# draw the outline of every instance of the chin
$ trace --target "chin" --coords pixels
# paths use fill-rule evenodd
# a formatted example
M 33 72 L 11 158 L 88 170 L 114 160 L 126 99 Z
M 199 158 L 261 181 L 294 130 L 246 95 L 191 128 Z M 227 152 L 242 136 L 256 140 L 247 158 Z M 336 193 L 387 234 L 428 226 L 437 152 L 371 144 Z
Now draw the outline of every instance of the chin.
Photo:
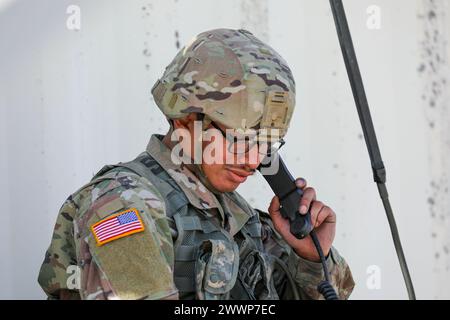
M 231 192 L 235 191 L 238 187 L 240 185 L 236 185 L 225 189 L 226 190 L 221 192 Z
M 203 169 L 207 178 L 211 184 L 217 191 L 225 193 L 228 192 L 232 192 L 236 190 L 240 185 L 239 181 L 234 181 L 229 177 L 229 173 L 221 167 L 207 167 Z
M 240 184 L 232 181 L 228 181 L 228 180 L 224 178 L 219 180 L 221 181 L 215 182 L 210 181 L 214 188 L 218 190 L 220 192 L 226 193 L 227 192 L 232 192 L 236 190 L 239 186 Z

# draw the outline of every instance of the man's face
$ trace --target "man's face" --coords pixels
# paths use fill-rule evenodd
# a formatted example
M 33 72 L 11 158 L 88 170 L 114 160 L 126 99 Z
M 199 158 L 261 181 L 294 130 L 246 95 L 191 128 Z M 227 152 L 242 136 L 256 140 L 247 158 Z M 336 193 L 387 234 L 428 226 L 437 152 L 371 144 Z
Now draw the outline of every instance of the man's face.
M 245 182 L 249 176 L 253 174 L 261 162 L 262 158 L 258 151 L 258 145 L 255 144 L 246 149 L 241 150 L 233 149 L 233 144 L 224 135 L 227 128 L 217 122 L 209 125 L 206 129 L 201 147 L 202 155 L 201 168 L 212 186 L 221 192 L 233 192 L 240 184 Z M 191 115 L 183 120 L 174 120 L 175 129 L 188 129 L 191 138 L 190 145 L 190 155 L 194 155 L 194 150 L 196 135 L 198 139 L 199 132 L 195 130 L 195 126 L 196 116 Z M 197 121 L 197 130 L 199 125 Z
M 254 145 L 247 150 L 234 150 L 234 145 L 223 135 L 227 128 L 220 124 L 215 123 L 216 129 L 212 124 L 206 129 L 212 133 L 210 141 L 203 141 L 203 161 L 201 165 L 203 170 L 209 181 L 218 191 L 225 192 L 230 192 L 235 190 L 240 184 L 245 182 L 250 175 L 254 174 L 261 161 L 261 156 L 258 152 L 258 146 Z M 214 152 L 209 152 L 209 150 L 214 150 Z

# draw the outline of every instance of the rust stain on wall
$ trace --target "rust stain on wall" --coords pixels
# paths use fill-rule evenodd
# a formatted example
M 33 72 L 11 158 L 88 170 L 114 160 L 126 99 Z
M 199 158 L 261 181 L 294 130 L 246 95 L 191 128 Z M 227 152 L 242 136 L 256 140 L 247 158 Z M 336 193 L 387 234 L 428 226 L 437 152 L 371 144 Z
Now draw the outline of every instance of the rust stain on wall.
M 448 283 L 450 276 L 450 257 L 449 253 L 450 241 L 450 196 L 449 191 L 450 183 L 449 179 L 450 173 L 450 113 L 449 90 L 450 64 L 449 49 L 450 13 L 447 0 L 421 0 L 418 16 L 421 26 L 422 33 L 419 44 L 421 61 L 417 69 L 423 84 L 422 101 L 424 116 L 428 124 L 427 129 L 429 174 L 427 201 L 429 212 L 428 216 L 432 221 L 431 235 L 433 243 L 434 269 L 433 267 L 434 277 L 438 283 Z M 442 292 L 435 292 L 436 297 L 446 295 Z M 445 290 L 443 286 L 438 286 L 439 290 Z

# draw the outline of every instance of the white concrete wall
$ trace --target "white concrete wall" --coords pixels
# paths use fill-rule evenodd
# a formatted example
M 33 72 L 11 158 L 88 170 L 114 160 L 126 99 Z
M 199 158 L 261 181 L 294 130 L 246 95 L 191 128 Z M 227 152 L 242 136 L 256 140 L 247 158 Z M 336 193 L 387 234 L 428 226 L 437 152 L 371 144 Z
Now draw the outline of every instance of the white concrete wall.
M 94 1 L 42 0 L 38 1 L 4 0 L 0 2 L 0 202 L 2 206 L 0 242 L 0 298 L 44 298 L 37 284 L 37 274 L 50 238 L 57 212 L 66 197 L 87 181 L 103 164 L 129 160 L 143 150 L 151 133 L 165 131 L 167 127 L 150 97 L 150 88 L 180 47 L 199 32 L 218 27 L 247 28 L 279 51 L 293 68 L 298 87 L 298 105 L 283 153 L 292 172 L 307 179 L 317 190 L 320 198 L 338 213 L 337 247 L 351 265 L 357 285 L 352 298 L 357 299 L 403 299 L 406 294 L 383 209 L 373 182 L 368 158 L 336 36 L 328 1 L 291 0 L 215 1 L 200 0 Z M 450 164 L 449 64 L 450 10 L 447 0 L 345 0 L 345 4 L 383 156 L 388 172 L 388 188 L 418 297 L 422 299 L 450 298 L 449 243 L 450 198 L 448 193 Z M 255 206 L 265 209 L 272 194 L 262 178 L 254 178 L 240 189 Z M 68 5 L 77 5 L 81 10 L 81 29 L 75 32 L 66 27 Z M 381 10 L 381 29 L 370 30 L 367 26 L 367 7 L 377 5 Z M 376 265 L 381 273 L 380 289 L 369 289 L 367 268 Z

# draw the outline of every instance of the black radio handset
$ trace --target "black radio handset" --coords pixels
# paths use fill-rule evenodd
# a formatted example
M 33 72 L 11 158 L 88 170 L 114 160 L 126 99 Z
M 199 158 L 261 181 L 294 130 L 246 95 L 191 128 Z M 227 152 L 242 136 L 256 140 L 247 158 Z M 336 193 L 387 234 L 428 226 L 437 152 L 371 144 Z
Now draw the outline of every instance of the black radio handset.
M 290 220 L 290 231 L 296 238 L 301 239 L 305 238 L 310 233 L 313 228 L 311 221 L 311 216 L 309 211 L 304 215 L 300 215 L 299 210 L 300 200 L 303 195 L 303 191 L 296 186 L 294 179 L 288 170 L 284 162 L 278 154 L 274 154 L 274 160 L 278 162 L 279 166 L 278 171 L 274 174 L 267 174 L 261 173 L 275 194 L 279 198 L 280 204 L 280 212 L 283 217 Z M 261 166 L 259 170 L 263 169 L 268 167 Z M 270 169 L 268 169 L 267 173 L 273 173 Z M 275 163 L 273 160 L 271 164 Z
M 261 173 L 275 194 L 279 198 L 280 204 L 280 212 L 282 216 L 290 221 L 290 231 L 297 239 L 302 239 L 310 235 L 316 248 L 324 270 L 325 280 L 320 283 L 317 290 L 328 300 L 338 300 L 338 297 L 330 283 L 330 279 L 325 257 L 322 250 L 320 243 L 312 225 L 310 211 L 303 215 L 299 213 L 300 200 L 303 195 L 303 191 L 296 186 L 295 180 L 288 170 L 284 162 L 277 152 L 270 156 L 271 160 L 269 164 L 265 165 L 261 164 L 258 169 Z M 278 170 L 274 172 L 274 164 L 278 164 Z

